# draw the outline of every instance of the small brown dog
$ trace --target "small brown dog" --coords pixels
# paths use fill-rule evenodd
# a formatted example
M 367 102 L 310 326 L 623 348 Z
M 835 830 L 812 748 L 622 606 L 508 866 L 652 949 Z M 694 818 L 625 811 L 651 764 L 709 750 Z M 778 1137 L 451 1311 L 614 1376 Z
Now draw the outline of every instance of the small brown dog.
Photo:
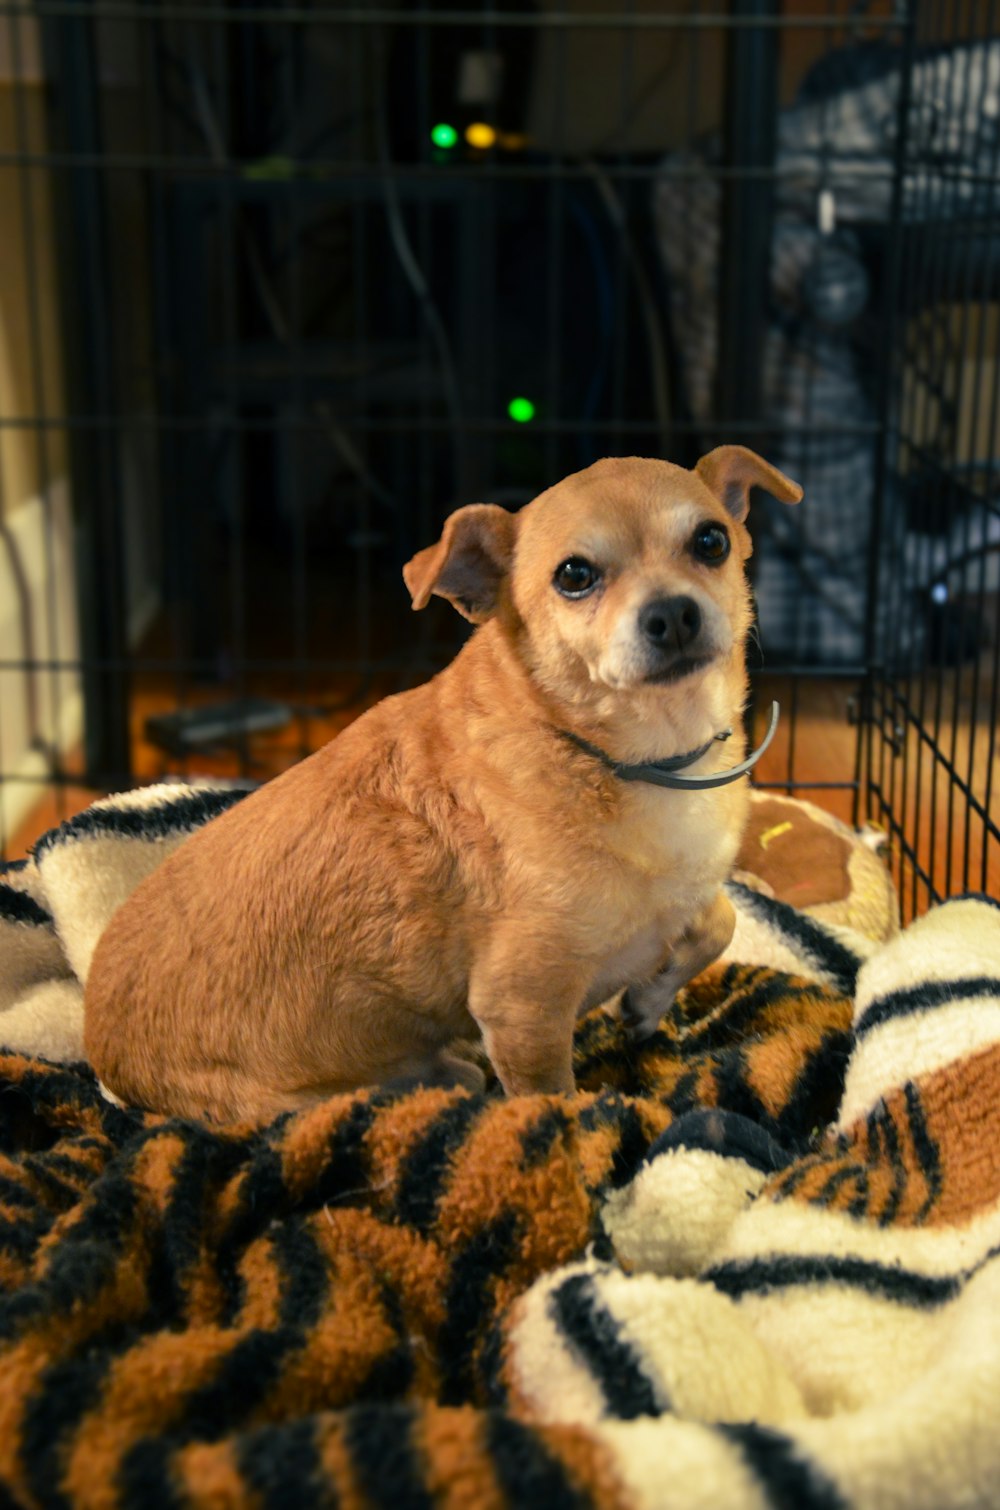
M 480 627 L 449 666 L 429 683 L 379 703 L 322 749 L 196 832 L 136 889 L 110 922 L 95 952 L 85 992 L 85 1047 L 104 1084 L 125 1101 L 190 1116 L 261 1119 L 367 1083 L 483 1083 L 482 1071 L 457 1046 L 478 1034 L 507 1094 L 573 1091 L 573 1027 L 581 1011 L 628 986 L 623 1011 L 637 1037 L 651 1033 L 679 987 L 722 952 L 732 935 L 732 911 L 720 888 L 736 856 L 747 806 L 746 780 L 728 776 L 742 758 L 740 723 L 747 687 L 743 647 L 752 617 L 744 564 L 752 549 L 744 522 L 752 484 L 794 503 L 801 489 L 745 447 L 723 445 L 689 471 L 654 459 L 606 459 L 563 481 L 514 515 L 494 505 L 471 505 L 449 516 L 440 542 L 416 555 L 403 572 L 417 610 L 437 593 Z

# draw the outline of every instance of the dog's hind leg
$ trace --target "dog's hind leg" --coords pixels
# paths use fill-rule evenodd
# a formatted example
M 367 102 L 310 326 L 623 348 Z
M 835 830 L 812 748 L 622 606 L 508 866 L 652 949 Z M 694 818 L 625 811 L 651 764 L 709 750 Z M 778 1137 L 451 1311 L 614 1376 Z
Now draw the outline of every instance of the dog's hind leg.
M 473 1093 L 480 1093 L 485 1089 L 486 1075 L 481 1067 L 459 1053 L 446 1048 L 421 1062 L 401 1066 L 398 1073 L 390 1073 L 379 1082 L 384 1088 L 392 1090 L 408 1090 L 420 1087 L 463 1087 Z
M 651 981 L 629 987 L 622 998 L 621 1015 L 630 1037 L 638 1043 L 651 1036 L 672 1004 L 678 990 L 716 959 L 730 943 L 735 927 L 735 913 L 727 897 L 720 891 L 709 905 L 700 913 L 673 947 L 665 965 Z

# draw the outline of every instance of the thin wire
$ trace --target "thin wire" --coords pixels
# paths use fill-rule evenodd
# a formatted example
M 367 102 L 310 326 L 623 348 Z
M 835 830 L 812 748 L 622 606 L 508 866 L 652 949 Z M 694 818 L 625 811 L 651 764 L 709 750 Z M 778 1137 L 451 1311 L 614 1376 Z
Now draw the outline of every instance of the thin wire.
M 374 86 L 376 94 L 376 142 L 380 171 L 379 177 L 383 195 L 391 241 L 402 270 L 417 298 L 436 347 L 445 391 L 445 399 L 454 433 L 456 482 L 462 477 L 462 411 L 455 365 L 447 333 L 409 239 L 400 206 L 394 177 L 390 171 L 390 159 L 385 91 L 385 61 L 382 39 L 380 35 L 377 39 Z
M 623 244 L 627 265 L 632 277 L 643 313 L 643 325 L 648 344 L 654 403 L 660 431 L 661 452 L 665 454 L 668 449 L 673 428 L 668 370 L 661 322 L 644 268 L 634 246 L 620 198 L 603 167 L 592 161 L 585 161 L 584 166 L 594 179 L 610 220 Z
M 269 180 L 302 178 L 310 182 L 371 180 L 371 165 L 368 161 L 327 158 L 282 162 L 278 167 L 259 157 L 233 157 L 225 168 L 210 158 L 180 153 L 173 154 L 49 151 L 24 154 L 0 150 L 0 167 L 28 166 L 55 170 L 90 167 L 108 171 L 144 171 L 179 172 L 212 180 L 239 177 L 248 193 L 258 181 L 263 189 Z M 696 181 L 738 179 L 747 181 L 796 182 L 797 168 L 751 166 L 732 168 L 710 162 L 649 164 L 618 161 L 604 166 L 612 179 L 655 182 L 663 178 Z M 448 178 L 479 181 L 490 177 L 512 182 L 548 179 L 552 168 L 519 158 L 449 164 Z M 867 158 L 853 164 L 846 153 L 831 174 L 832 182 L 856 183 L 862 175 L 869 186 L 891 176 L 889 168 L 875 167 L 866 172 Z M 383 167 L 384 176 L 392 180 L 441 179 L 440 167 L 432 163 L 388 164 Z M 586 168 L 565 160 L 560 170 L 567 179 L 586 176 Z M 972 186 L 985 181 L 980 176 L 953 174 L 949 180 Z
M 240 224 L 244 247 L 255 288 L 275 339 L 290 349 L 293 343 L 292 331 L 265 266 L 254 231 L 241 207 L 237 204 L 232 210 Z M 318 400 L 310 406 L 319 421 L 319 427 L 347 467 L 380 503 L 394 511 L 397 506 L 395 498 L 372 472 L 358 452 L 343 425 L 339 423 L 329 404 Z M 214 161 L 219 167 L 232 167 L 234 163 L 226 148 L 201 70 L 192 66 L 190 80 L 199 121 Z M 294 177 L 288 188 L 294 193 Z
M 21 430 L 44 426 L 55 429 L 112 430 L 120 426 L 120 416 L 97 413 L 26 416 L 0 416 L 0 429 Z M 280 414 L 273 416 L 232 416 L 233 426 L 249 430 L 302 429 L 325 432 L 328 423 L 321 413 L 296 418 Z M 782 427 L 782 434 L 793 435 L 806 432 L 831 437 L 866 437 L 879 433 L 877 422 L 842 422 L 816 422 L 810 428 L 798 422 Z M 135 425 L 160 431 L 212 430 L 212 420 L 183 414 L 155 415 L 146 412 L 131 416 Z M 350 416 L 353 429 L 388 434 L 413 431 L 417 428 L 412 419 L 382 417 L 374 421 L 362 414 Z M 590 428 L 604 432 L 649 433 L 650 420 L 633 420 L 623 417 L 605 421 L 593 419 Z M 463 420 L 466 430 L 510 432 L 509 421 L 487 416 L 468 416 Z M 579 427 L 578 419 L 552 420 L 538 418 L 531 423 L 534 429 L 576 432 Z M 726 431 L 730 436 L 759 435 L 763 427 L 760 421 L 727 421 Z M 702 436 L 706 426 L 697 420 L 671 420 L 672 431 Z M 451 419 L 430 419 L 425 422 L 434 431 L 453 431 Z
M 835 14 L 785 14 L 745 17 L 724 13 L 689 14 L 658 11 L 625 16 L 620 12 L 548 11 L 520 11 L 452 9 L 435 11 L 370 6 L 345 8 L 324 14 L 312 6 L 255 6 L 252 15 L 255 24 L 313 25 L 324 19 L 340 25 L 456 27 L 460 25 L 484 25 L 541 30 L 682 30 L 693 27 L 702 30 L 817 30 L 839 24 L 843 18 Z M 157 13 L 162 19 L 199 23 L 246 24 L 246 10 L 213 4 L 161 3 Z M 79 16 L 79 5 L 72 0 L 2 0 L 0 15 L 23 16 Z M 134 0 L 90 0 L 87 13 L 95 19 L 148 21 L 148 9 Z M 895 16 L 869 15 L 864 22 L 867 28 L 889 30 L 898 24 Z

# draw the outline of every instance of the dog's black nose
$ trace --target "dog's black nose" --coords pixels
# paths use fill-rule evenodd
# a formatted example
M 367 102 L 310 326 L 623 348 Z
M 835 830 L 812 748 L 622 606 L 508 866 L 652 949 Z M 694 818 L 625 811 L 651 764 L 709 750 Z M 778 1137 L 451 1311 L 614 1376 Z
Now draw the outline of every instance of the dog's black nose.
M 701 612 L 696 601 L 686 595 L 652 600 L 644 606 L 639 615 L 640 629 L 650 642 L 658 648 L 670 651 L 681 651 L 691 645 L 698 635 L 701 628 Z

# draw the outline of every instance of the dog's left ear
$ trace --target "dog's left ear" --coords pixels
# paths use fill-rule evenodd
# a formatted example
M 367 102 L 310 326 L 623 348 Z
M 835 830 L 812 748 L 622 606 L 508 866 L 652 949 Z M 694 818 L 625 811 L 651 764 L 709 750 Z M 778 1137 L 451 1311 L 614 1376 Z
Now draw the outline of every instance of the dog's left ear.
M 696 463 L 695 472 L 723 504 L 735 520 L 742 523 L 746 519 L 749 508 L 749 491 L 752 486 L 759 486 L 781 501 L 791 504 L 799 502 L 804 494 L 802 488 L 750 449 L 739 445 L 723 445 L 706 454 Z
M 509 571 L 513 556 L 515 528 L 513 515 L 501 507 L 491 504 L 475 504 L 461 508 L 448 517 L 439 543 L 418 552 L 403 568 L 404 580 L 411 594 L 413 610 L 424 609 L 432 593 L 445 598 L 465 617 L 474 623 L 483 623 L 494 614 L 498 606 L 501 583 Z

